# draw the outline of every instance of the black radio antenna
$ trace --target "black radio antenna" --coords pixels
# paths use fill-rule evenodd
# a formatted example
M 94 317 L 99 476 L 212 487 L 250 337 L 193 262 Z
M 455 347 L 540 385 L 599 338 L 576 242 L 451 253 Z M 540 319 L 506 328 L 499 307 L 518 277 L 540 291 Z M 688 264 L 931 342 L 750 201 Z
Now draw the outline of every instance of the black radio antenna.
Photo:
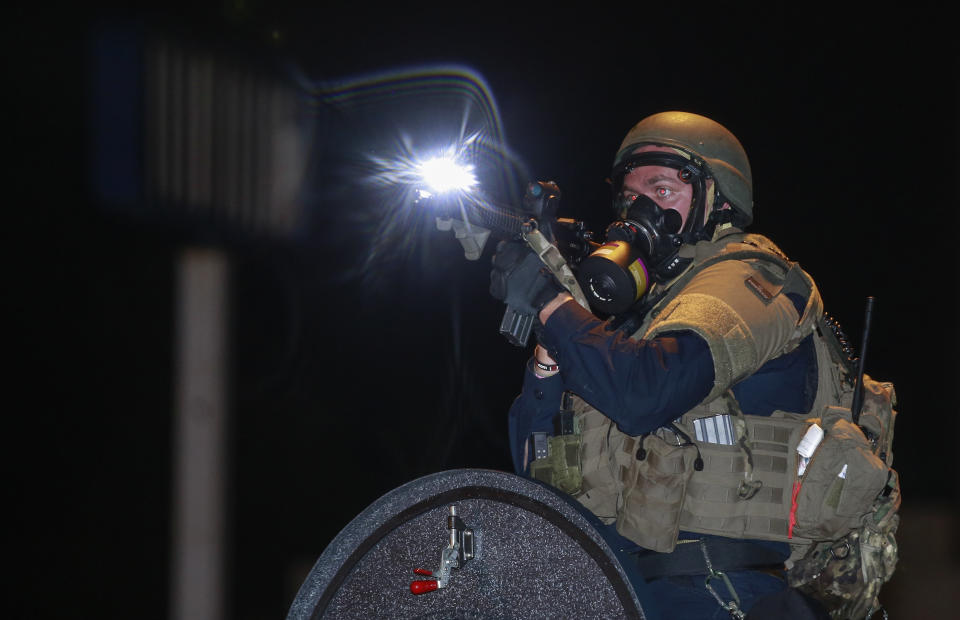
M 851 408 L 852 419 L 855 424 L 859 424 L 859 419 L 863 403 L 863 381 L 866 355 L 871 324 L 873 308 L 875 300 L 873 296 L 868 296 L 866 301 L 864 323 L 860 354 L 858 362 L 857 375 L 856 383 Z

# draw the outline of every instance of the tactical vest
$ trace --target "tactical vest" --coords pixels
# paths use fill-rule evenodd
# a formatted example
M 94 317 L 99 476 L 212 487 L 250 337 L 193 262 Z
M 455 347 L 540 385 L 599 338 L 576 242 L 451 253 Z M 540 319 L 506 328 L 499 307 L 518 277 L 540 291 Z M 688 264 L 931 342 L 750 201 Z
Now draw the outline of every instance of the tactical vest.
M 706 398 L 670 426 L 641 436 L 625 435 L 612 421 L 577 396 L 572 400 L 580 435 L 581 486 L 575 498 L 626 537 L 648 549 L 667 553 L 675 548 L 679 531 L 788 542 L 803 550 L 814 541 L 834 540 L 856 528 L 890 480 L 893 387 L 867 379 L 866 399 L 861 423 L 875 426 L 872 443 L 851 420 L 852 381 L 833 335 L 824 322 L 822 301 L 813 280 L 766 238 L 727 228 L 710 241 L 682 249 L 692 261 L 686 272 L 654 293 L 662 296 L 632 337 L 648 339 L 668 331 L 693 330 L 708 343 L 715 366 L 715 384 Z M 812 333 L 818 368 L 818 387 L 813 407 L 807 415 L 777 411 L 768 417 L 742 412 L 729 387 L 757 371 L 764 363 L 788 353 Z M 797 445 L 814 421 L 825 430 L 825 438 L 801 477 Z M 787 295 L 795 291 L 808 301 L 800 314 Z M 726 425 L 723 442 L 709 436 L 709 426 Z

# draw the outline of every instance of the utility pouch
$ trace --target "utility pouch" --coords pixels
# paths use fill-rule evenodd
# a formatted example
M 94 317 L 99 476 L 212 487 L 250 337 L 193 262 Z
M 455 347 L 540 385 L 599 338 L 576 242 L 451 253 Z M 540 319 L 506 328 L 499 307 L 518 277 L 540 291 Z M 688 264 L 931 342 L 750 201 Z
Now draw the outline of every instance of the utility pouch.
M 892 444 L 894 435 L 894 427 L 897 413 L 895 409 L 896 403 L 896 394 L 892 383 L 873 380 L 870 376 L 865 374 L 863 382 L 863 404 L 859 419 L 859 424 L 864 430 L 871 443 L 873 450 L 888 466 L 892 466 L 893 458 Z
M 817 540 L 834 540 L 847 534 L 860 526 L 862 517 L 870 512 L 875 500 L 883 490 L 887 482 L 890 470 L 882 460 L 874 454 L 872 445 L 858 426 L 849 421 L 849 410 L 837 407 L 827 407 L 822 420 L 825 436 L 799 480 L 800 487 L 796 499 L 796 522 L 793 532 L 795 536 Z
M 574 398 L 572 405 L 581 439 L 580 448 L 580 463 L 582 475 L 581 491 L 574 496 L 579 502 L 607 524 L 613 523 L 616 517 L 618 500 L 620 493 L 619 471 L 618 461 L 624 460 L 621 446 L 626 435 L 619 431 L 611 420 L 591 408 L 579 398 Z
M 662 429 L 658 433 L 625 438 L 622 451 L 633 456 L 632 462 L 620 469 L 621 485 L 625 490 L 616 524 L 619 533 L 643 547 L 658 552 L 672 552 L 676 544 L 682 508 L 687 485 L 694 471 L 694 464 L 698 453 L 696 445 L 684 442 L 679 436 L 673 435 L 673 441 L 667 441 L 659 434 L 672 435 L 671 431 Z
M 554 435 L 545 440 L 546 454 L 539 455 L 530 465 L 531 476 L 573 496 L 582 490 L 582 469 L 580 457 L 581 436 L 573 407 L 573 396 L 568 392 L 563 393 L 561 407 L 554 420 Z
M 865 433 L 851 423 L 849 410 L 830 406 L 825 410 L 823 421 L 827 433 L 823 444 L 833 435 L 834 439 L 846 437 L 852 440 L 858 456 L 866 452 L 874 455 L 874 459 L 865 459 L 868 482 L 858 485 L 859 491 L 847 491 L 843 510 L 849 511 L 869 495 L 878 478 L 883 477 L 885 482 L 869 502 L 869 508 L 859 519 L 852 531 L 840 533 L 838 539 L 816 542 L 805 548 L 797 547 L 788 565 L 787 577 L 789 585 L 820 601 L 835 619 L 867 618 L 880 608 L 878 596 L 882 586 L 893 575 L 898 559 L 898 548 L 895 535 L 899 522 L 900 490 L 898 473 L 891 467 L 896 398 L 892 383 L 878 382 L 863 375 L 864 397 L 859 422 Z M 845 461 L 848 466 L 844 486 L 862 475 L 851 471 L 849 462 Z M 817 465 L 822 444 L 808 466 Z M 841 490 L 837 497 L 837 507 L 840 503 Z M 851 461 L 860 459 L 850 456 Z
M 582 478 L 580 462 L 580 436 L 575 434 L 567 435 L 553 436 L 548 439 L 548 456 L 534 460 L 530 465 L 530 472 L 532 477 L 569 494 L 575 494 L 580 492 L 582 485 Z

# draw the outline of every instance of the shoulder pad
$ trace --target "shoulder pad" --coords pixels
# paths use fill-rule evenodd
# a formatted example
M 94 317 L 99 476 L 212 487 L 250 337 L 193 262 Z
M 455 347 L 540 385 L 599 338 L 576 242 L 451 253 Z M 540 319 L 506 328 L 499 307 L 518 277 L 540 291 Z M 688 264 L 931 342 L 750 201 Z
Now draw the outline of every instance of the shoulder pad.
M 795 264 L 780 260 L 769 263 L 762 258 L 769 253 L 764 249 L 757 254 L 753 250 L 742 260 L 734 259 L 741 254 L 738 249 L 730 253 L 727 260 L 715 260 L 695 273 L 654 317 L 643 337 L 650 338 L 667 331 L 689 330 L 697 333 L 708 343 L 714 363 L 715 385 L 707 399 L 712 399 L 757 370 L 766 362 L 792 350 L 805 337 L 811 333 L 822 311 L 822 303 L 812 279 Z M 805 297 L 807 304 L 800 314 L 787 294 L 795 291 Z

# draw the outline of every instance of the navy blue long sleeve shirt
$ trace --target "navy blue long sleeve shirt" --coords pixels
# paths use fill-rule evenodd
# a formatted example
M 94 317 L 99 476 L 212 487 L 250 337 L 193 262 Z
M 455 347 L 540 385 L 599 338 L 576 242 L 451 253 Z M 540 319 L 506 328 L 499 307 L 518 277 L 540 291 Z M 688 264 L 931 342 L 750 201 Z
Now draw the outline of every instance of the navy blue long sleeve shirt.
M 712 388 L 714 378 L 712 357 L 705 341 L 693 332 L 673 332 L 648 340 L 633 340 L 622 332 L 606 330 L 604 323 L 577 304 L 568 302 L 556 309 L 542 329 L 539 340 L 561 367 L 560 373 L 548 378 L 537 378 L 529 364 L 525 374 L 523 390 L 510 409 L 509 422 L 512 454 L 516 471 L 523 472 L 530 457 L 524 458 L 524 444 L 532 432 L 551 432 L 563 391 L 572 391 L 613 420 L 624 433 L 636 435 L 655 429 L 678 417 L 701 401 Z
M 515 470 L 522 475 L 533 456 L 524 448 L 532 432 L 552 432 L 554 417 L 559 409 L 563 391 L 572 391 L 613 420 L 621 431 L 634 436 L 664 426 L 702 401 L 712 389 L 714 380 L 713 360 L 707 343 L 693 331 L 667 332 L 649 340 L 633 340 L 621 331 L 609 331 L 603 322 L 574 302 L 567 302 L 555 310 L 541 330 L 540 341 L 560 366 L 560 372 L 548 378 L 539 378 L 532 372 L 532 360 L 527 367 L 522 390 L 509 411 L 510 443 Z M 749 377 L 732 388 L 744 412 L 767 416 L 776 409 L 799 412 L 808 411 L 816 391 L 816 361 L 811 336 L 791 353 L 770 361 Z M 793 302 L 799 306 L 806 301 L 798 298 Z

